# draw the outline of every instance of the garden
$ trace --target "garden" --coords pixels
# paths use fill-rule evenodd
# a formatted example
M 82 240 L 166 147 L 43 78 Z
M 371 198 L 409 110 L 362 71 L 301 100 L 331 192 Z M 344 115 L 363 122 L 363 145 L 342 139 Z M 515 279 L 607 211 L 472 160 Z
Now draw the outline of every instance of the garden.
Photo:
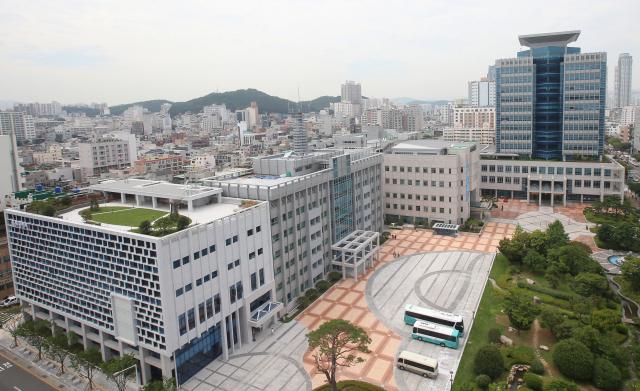
M 636 356 L 630 346 L 635 344 L 635 339 L 629 337 L 629 327 L 622 322 L 622 312 L 619 296 L 609 288 L 603 267 L 590 257 L 591 249 L 580 242 L 570 242 L 561 223 L 557 221 L 550 224 L 546 231 L 525 232 L 518 226 L 512 238 L 501 239 L 499 247 L 501 253 L 497 255 L 489 277 L 495 282 L 495 287 L 488 283 L 483 293 L 470 335 L 457 371 L 453 389 L 457 391 L 503 390 L 519 388 L 519 390 L 569 391 L 590 390 L 617 391 L 633 375 L 629 368 Z M 638 282 L 640 285 L 640 267 L 638 267 Z
M 623 202 L 619 196 L 606 196 L 603 201 L 596 199 L 591 206 L 584 209 L 584 215 L 587 221 L 598 224 L 590 229 L 597 234 L 594 240 L 597 246 L 604 249 L 640 251 L 640 224 L 639 220 L 640 214 L 632 202 L 626 198 Z

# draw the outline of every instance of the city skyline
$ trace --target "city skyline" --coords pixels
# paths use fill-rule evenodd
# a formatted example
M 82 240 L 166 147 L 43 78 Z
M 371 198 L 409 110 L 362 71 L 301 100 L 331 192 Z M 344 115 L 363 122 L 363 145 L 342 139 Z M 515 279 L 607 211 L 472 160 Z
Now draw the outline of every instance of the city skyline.
M 587 11 L 575 13 L 574 2 L 553 4 L 557 18 L 505 18 L 500 15 L 519 13 L 518 5 L 507 3 L 490 7 L 464 2 L 454 6 L 434 3 L 412 4 L 410 14 L 396 4 L 372 3 L 363 9 L 355 4 L 340 5 L 340 14 L 331 2 L 310 5 L 288 4 L 276 9 L 269 5 L 256 3 L 239 12 L 233 6 L 193 3 L 177 6 L 114 3 L 107 5 L 79 3 L 57 9 L 10 4 L 0 16 L 6 31 L 0 38 L 0 52 L 5 58 L 1 71 L 7 78 L 0 99 L 26 102 L 55 100 L 61 102 L 106 101 L 113 105 L 156 99 L 183 101 L 213 92 L 253 88 L 284 98 L 296 100 L 299 86 L 303 101 L 325 95 L 337 96 L 338 86 L 346 80 L 355 80 L 363 86 L 362 95 L 375 98 L 409 96 L 419 100 L 454 99 L 466 96 L 467 82 L 486 76 L 487 67 L 506 54 L 504 48 L 518 51 L 517 35 L 581 29 L 584 52 L 606 51 L 612 60 L 622 53 L 634 54 L 640 52 L 640 38 L 631 34 L 620 38 L 607 26 L 616 25 L 615 31 L 633 31 L 632 13 L 621 16 L 617 8 L 595 3 Z M 612 88 L 614 64 L 610 62 L 608 78 Z M 569 21 L 559 17 L 570 12 L 573 16 Z M 395 47 L 393 52 L 383 51 L 384 47 Z M 627 0 L 627 7 L 634 8 L 635 3 Z M 632 87 L 638 90 L 640 83 L 637 79 Z M 396 53 L 411 53 L 402 58 Z M 335 27 L 349 25 L 351 29 Z M 202 50 L 211 45 L 214 50 Z

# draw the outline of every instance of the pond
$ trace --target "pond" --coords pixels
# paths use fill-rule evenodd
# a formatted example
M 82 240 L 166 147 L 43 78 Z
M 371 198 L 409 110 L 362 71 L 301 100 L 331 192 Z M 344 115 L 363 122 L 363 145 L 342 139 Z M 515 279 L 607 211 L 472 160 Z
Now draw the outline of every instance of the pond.
M 624 260 L 624 257 L 622 256 L 612 256 L 608 258 L 609 262 L 617 266 L 621 266 L 621 260 Z

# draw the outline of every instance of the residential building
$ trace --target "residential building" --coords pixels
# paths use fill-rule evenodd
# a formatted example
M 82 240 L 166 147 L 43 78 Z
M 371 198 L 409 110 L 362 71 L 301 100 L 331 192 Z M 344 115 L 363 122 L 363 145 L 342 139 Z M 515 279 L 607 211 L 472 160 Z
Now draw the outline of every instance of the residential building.
M 220 355 L 227 361 L 236 348 L 249 341 L 253 330 L 258 331 L 281 316 L 282 304 L 274 301 L 275 293 L 271 255 L 268 203 L 220 197 L 222 190 L 209 187 L 180 185 L 154 181 L 130 179 L 104 182 L 91 188 L 138 208 L 167 213 L 170 205 L 186 205 L 181 213 L 198 223 L 179 232 L 158 237 L 131 232 L 130 227 L 111 224 L 101 226 L 83 223 L 76 209 L 57 218 L 12 209 L 6 211 L 8 241 L 16 295 L 27 308 L 27 318 L 52 320 L 60 329 L 78 334 L 78 342 L 86 348 L 97 345 L 105 361 L 116 355 L 133 354 L 138 361 L 143 385 L 153 378 L 176 377 L 180 386 Z
M 96 141 L 82 142 L 78 144 L 80 165 L 82 172 L 82 182 L 87 181 L 87 177 L 98 176 L 103 173 L 107 173 L 112 169 L 119 169 L 133 164 L 133 159 L 136 159 L 130 155 L 128 140 L 100 140 Z
M 170 170 L 174 174 L 178 174 L 182 169 L 183 163 L 183 159 L 181 155 L 161 154 L 147 154 L 139 157 L 134 163 L 135 171 L 140 174 L 151 172 L 161 171 L 166 169 Z
M 359 117 L 362 113 L 362 96 L 360 83 L 356 83 L 353 81 L 347 81 L 341 85 L 341 102 L 333 103 L 331 105 L 335 113 L 342 113 L 342 115 Z
M 640 122 L 640 107 L 636 106 L 627 106 L 622 109 L 620 121 L 620 126 L 626 126 Z
M 462 107 L 455 107 L 453 110 L 454 124 L 460 124 L 464 127 L 470 127 L 481 128 L 484 124 L 488 124 L 491 129 L 495 130 L 495 107 L 473 107 L 466 106 Z
M 495 129 L 485 122 L 481 127 L 473 126 L 464 126 L 460 123 L 456 123 L 453 127 L 448 127 L 443 129 L 443 139 L 446 141 L 476 141 L 484 145 L 495 145 Z
M 12 193 L 18 191 L 23 190 L 25 180 L 23 176 L 24 168 L 19 164 L 23 161 L 19 156 L 15 141 L 11 136 L 0 135 L 0 166 L 4 167 L 4 174 L 0 178 L 0 211 L 4 210 L 7 206 L 7 198 Z
M 28 190 L 32 189 L 36 190 L 38 185 L 44 186 L 48 179 L 46 171 L 42 170 L 33 170 L 31 171 L 26 171 L 22 173 L 24 180 L 23 188 L 21 189 Z
M 399 143 L 384 154 L 384 195 L 383 200 L 385 221 L 396 221 L 400 218 L 409 223 L 424 223 L 439 222 L 447 224 L 462 224 L 471 216 L 471 203 L 478 201 L 479 194 L 478 183 L 478 170 L 479 152 L 475 142 L 457 142 L 430 140 L 418 140 Z
M 468 104 L 474 107 L 495 106 L 496 102 L 496 82 L 492 81 L 488 78 L 481 78 L 481 81 L 470 81 L 468 87 Z
M 33 116 L 21 111 L 0 111 L 0 135 L 9 135 L 14 134 L 16 142 L 23 142 L 27 140 L 32 140 L 36 138 L 35 124 Z
M 331 271 L 332 254 L 331 246 L 356 230 L 382 231 L 381 174 L 382 155 L 370 149 L 349 150 L 325 149 L 310 151 L 303 155 L 291 153 L 254 158 L 253 175 L 231 178 L 203 179 L 203 185 L 222 188 L 224 196 L 269 201 L 269 213 L 271 220 L 272 255 L 276 289 L 276 300 L 285 304 L 287 312 L 296 307 L 296 298 Z
M 600 159 L 604 152 L 604 122 L 606 91 L 606 53 L 581 53 L 580 48 L 567 46 L 578 39 L 580 31 L 562 32 L 519 36 L 520 45 L 530 48 L 518 53 L 517 58 L 496 60 L 496 101 L 496 151 L 541 159 L 563 159 L 574 154 Z
M 6 236 L 0 238 L 0 300 L 3 300 L 7 297 L 15 293 L 10 259 L 7 241 L 6 240 Z
M 14 111 L 21 111 L 33 117 L 58 117 L 62 112 L 62 107 L 60 103 L 54 101 L 51 103 L 29 103 L 25 104 L 21 103 L 14 103 Z
M 632 67 L 633 61 L 632 56 L 628 53 L 623 53 L 619 55 L 618 64 L 615 68 L 614 93 L 614 108 L 622 108 L 631 104 L 632 86 Z

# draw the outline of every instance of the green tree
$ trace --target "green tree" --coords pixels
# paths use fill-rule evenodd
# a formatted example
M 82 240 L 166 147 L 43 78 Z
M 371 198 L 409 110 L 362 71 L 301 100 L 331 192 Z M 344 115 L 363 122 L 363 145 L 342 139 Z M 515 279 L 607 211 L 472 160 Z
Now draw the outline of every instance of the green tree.
M 56 208 L 52 205 L 46 205 L 42 210 L 42 214 L 49 217 L 53 217 L 54 216 L 56 212 Z
M 490 206 L 489 210 L 493 209 L 498 207 L 493 196 L 489 195 L 483 195 L 481 198 L 482 201 L 487 202 L 491 205 Z
M 67 333 L 60 329 L 56 329 L 52 336 L 46 338 L 43 347 L 46 355 L 54 361 L 61 365 L 57 374 L 59 376 L 65 373 L 65 360 L 70 354 L 69 350 L 70 346 L 76 342 L 78 336 L 73 332 Z
M 18 339 L 21 338 L 20 331 L 20 326 L 24 316 L 25 306 L 13 307 L 12 312 L 16 314 L 16 315 L 13 319 L 2 324 L 2 329 L 6 331 L 12 337 L 13 341 L 10 347 L 12 349 L 18 346 Z
M 559 275 L 560 273 L 557 266 L 554 264 L 551 265 L 546 268 L 545 278 L 546 278 L 548 283 L 552 288 L 557 289 L 559 285 Z
M 602 213 L 602 212 L 604 205 L 600 198 L 596 198 L 593 202 L 591 206 L 591 207 L 595 213 L 599 214 Z
M 616 314 L 610 310 L 606 309 L 607 310 L 598 310 L 594 311 L 591 315 L 591 325 L 596 329 L 602 333 L 605 333 L 614 329 L 620 317 Z
M 92 218 L 92 213 L 90 209 L 85 209 L 81 211 L 80 210 L 79 214 L 85 223 L 91 220 Z
M 602 358 L 596 358 L 593 370 L 593 380 L 598 388 L 604 391 L 616 391 L 620 389 L 622 379 L 621 374 L 614 364 L 607 360 Z
M 128 384 L 136 377 L 137 361 L 132 353 L 128 355 L 120 356 L 113 356 L 109 361 L 102 363 L 100 367 L 108 380 L 114 383 L 118 391 L 125 391 Z
M 545 391 L 580 391 L 580 389 L 575 383 L 571 383 L 564 380 L 553 380 L 545 385 L 544 390 Z
M 486 375 L 492 378 L 499 376 L 502 372 L 504 368 L 504 360 L 502 355 L 497 347 L 493 345 L 486 345 L 479 348 L 474 357 L 473 366 L 476 373 Z
M 628 199 L 627 200 L 626 196 L 622 204 L 621 209 L 623 212 L 625 216 L 627 216 L 635 211 L 636 209 L 635 205 Z
M 518 233 L 514 233 L 513 238 L 506 238 L 501 240 L 498 247 L 501 253 L 512 263 L 521 263 L 525 255 L 529 240 L 529 233 L 523 232 Z
M 100 371 L 99 366 L 102 362 L 100 348 L 98 345 L 94 345 L 86 349 L 70 356 L 70 367 L 80 376 L 88 381 L 87 389 L 92 390 L 93 388 L 93 377 Z
M 571 338 L 574 332 L 574 328 L 573 324 L 566 321 L 553 328 L 552 330 L 556 336 L 558 340 L 562 340 Z
M 524 381 L 529 388 L 534 389 L 541 389 L 543 385 L 543 380 L 537 374 L 530 372 L 531 373 L 526 373 L 523 378 Z
M 491 328 L 488 332 L 489 341 L 493 343 L 499 343 L 500 341 L 501 333 L 499 329 L 495 328 Z
M 355 364 L 364 362 L 364 359 L 353 354 L 358 352 L 365 353 L 371 353 L 367 346 L 372 342 L 365 330 L 352 324 L 349 321 L 341 319 L 335 319 L 324 323 L 317 329 L 306 335 L 308 339 L 309 346 L 309 350 L 313 352 L 312 356 L 318 371 L 326 376 L 328 382 L 331 386 L 333 391 L 337 391 L 336 372 L 339 367 L 347 368 Z
M 138 228 L 141 234 L 150 235 L 152 231 L 152 226 L 150 221 L 149 220 L 145 220 L 141 222 Z
M 66 195 L 61 198 L 61 202 L 63 206 L 71 206 L 73 202 L 73 198 L 71 196 L 67 195 Z
M 547 226 L 546 234 L 548 238 L 548 242 L 550 247 L 560 247 L 565 245 L 570 242 L 568 234 L 565 233 L 564 227 L 561 221 L 557 220 Z
M 615 232 L 614 228 L 611 224 L 605 223 L 603 223 L 597 230 L 597 235 L 599 239 L 603 242 L 608 243 L 612 243 L 614 242 L 614 238 Z
M 483 374 L 476 376 L 475 382 L 477 386 L 483 389 L 487 387 L 491 382 L 491 378 L 488 376 Z
M 592 302 L 590 299 L 583 297 L 574 298 L 571 304 L 571 307 L 574 312 L 578 314 L 580 323 L 582 321 L 582 317 L 590 314 L 593 309 Z
M 530 365 L 531 369 L 531 373 L 532 372 L 539 375 L 544 375 L 545 370 L 544 366 L 540 360 L 538 359 L 533 359 Z
M 545 255 L 548 249 L 549 245 L 549 238 L 547 232 L 537 229 L 529 234 L 529 248 L 533 250 L 539 254 Z
M 90 209 L 92 212 L 96 212 L 100 211 L 99 205 L 95 197 L 92 197 L 90 200 Z
M 625 257 L 625 261 L 620 268 L 625 280 L 631 284 L 636 290 L 640 289 L 640 258 L 634 257 Z
M 615 243 L 620 247 L 624 249 L 629 249 L 633 243 L 635 238 L 635 233 L 631 226 L 627 223 L 621 223 L 616 227 L 613 239 Z
M 162 234 L 165 235 L 168 231 L 168 230 L 172 228 L 174 223 L 169 217 L 164 217 L 162 218 L 157 220 L 153 225 L 154 228 L 160 229 Z
M 606 277 L 600 275 L 589 273 L 581 273 L 573 279 L 572 284 L 573 290 L 580 295 L 585 297 L 594 296 L 601 296 L 604 290 L 606 290 L 608 286 L 608 282 Z
M 526 255 L 523 259 L 523 263 L 529 270 L 534 271 L 541 271 L 545 270 L 548 266 L 547 262 L 545 257 L 533 249 L 530 249 Z
M 141 388 L 141 391 L 176 391 L 176 382 L 175 378 L 170 378 L 163 376 L 162 380 L 154 379 Z
M 188 217 L 184 216 L 180 216 L 177 221 L 177 228 L 179 231 L 184 229 L 188 227 L 190 223 L 190 221 Z
M 564 322 L 564 318 L 562 313 L 556 308 L 551 306 L 545 306 L 541 314 L 542 326 L 545 328 L 553 329 Z
M 35 200 L 31 202 L 28 208 L 31 211 L 39 213 L 43 210 L 46 205 L 43 201 L 37 200 Z
M 600 345 L 600 341 L 601 337 L 599 332 L 591 326 L 587 326 L 576 329 L 573 333 L 572 338 L 583 343 L 591 352 L 595 354 L 599 353 Z
M 563 374 L 569 377 L 582 380 L 590 379 L 592 376 L 594 361 L 593 355 L 587 347 L 582 343 L 572 338 L 566 340 L 560 341 L 553 350 L 552 354 L 553 362 Z
M 51 328 L 53 327 L 54 323 L 48 320 L 36 320 L 23 323 L 18 327 L 18 335 L 30 345 L 37 350 L 37 355 L 34 359 L 34 362 L 39 362 L 42 358 L 42 353 L 46 340 L 51 334 Z
M 512 291 L 505 299 L 505 307 L 504 311 L 510 321 L 512 326 L 518 330 L 518 335 L 520 335 L 520 330 L 527 327 L 535 320 L 537 313 L 536 309 L 531 298 L 516 292 L 517 291 Z

